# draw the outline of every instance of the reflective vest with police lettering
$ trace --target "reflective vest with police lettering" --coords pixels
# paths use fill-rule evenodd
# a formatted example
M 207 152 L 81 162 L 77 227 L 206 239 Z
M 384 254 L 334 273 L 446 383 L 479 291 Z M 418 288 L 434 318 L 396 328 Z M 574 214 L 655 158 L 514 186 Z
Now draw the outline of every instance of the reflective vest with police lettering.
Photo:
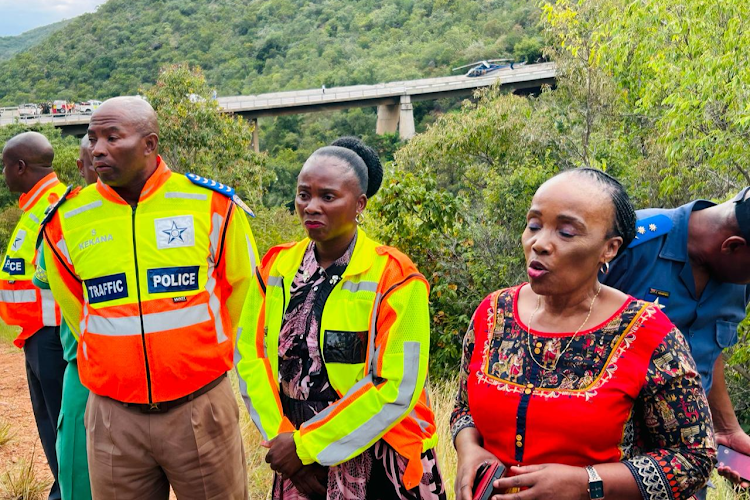
M 93 392 L 122 402 L 145 403 L 171 401 L 192 393 L 232 368 L 234 336 L 256 261 L 255 244 L 244 212 L 227 196 L 194 184 L 183 175 L 171 172 L 159 158 L 159 166 L 144 186 L 137 207 L 131 207 L 110 188 L 99 181 L 61 204 L 43 230 L 48 277 L 50 285 L 73 332 L 79 339 L 78 362 L 81 381 Z
M 59 200 L 67 188 L 58 179 L 55 173 L 50 173 L 37 183 L 32 190 L 20 197 L 19 204 L 23 212 L 10 239 L 0 272 L 0 316 L 6 324 L 22 327 L 22 331 L 14 341 L 15 346 L 22 347 L 27 339 L 44 326 L 60 326 L 60 312 L 49 290 L 41 290 L 33 285 L 32 281 L 35 270 L 36 256 L 36 244 L 40 226 L 48 207 Z
M 408 489 L 417 486 L 422 476 L 421 453 L 435 446 L 437 439 L 434 417 L 425 386 L 427 377 L 429 342 L 428 284 L 409 259 L 398 250 L 373 242 L 360 228 L 351 259 L 340 281 L 336 283 L 324 306 L 320 326 L 319 345 L 331 385 L 341 398 L 296 430 L 284 415 L 280 401 L 278 375 L 278 341 L 284 314 L 290 298 L 290 288 L 310 240 L 273 248 L 266 255 L 251 287 L 241 321 L 237 344 L 241 358 L 237 365 L 241 391 L 252 419 L 266 440 L 280 433 L 293 431 L 298 455 L 304 464 L 336 465 L 362 453 L 382 438 L 409 461 L 402 481 Z

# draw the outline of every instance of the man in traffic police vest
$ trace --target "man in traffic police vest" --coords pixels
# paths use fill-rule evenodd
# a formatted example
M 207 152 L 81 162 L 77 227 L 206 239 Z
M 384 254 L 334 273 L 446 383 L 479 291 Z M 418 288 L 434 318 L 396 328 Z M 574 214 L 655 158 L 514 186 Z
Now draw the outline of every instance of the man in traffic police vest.
M 50 204 L 57 202 L 65 190 L 52 169 L 54 150 L 45 136 L 35 132 L 27 132 L 15 136 L 6 143 L 2 153 L 3 172 L 9 191 L 21 194 L 19 203 L 23 213 L 11 237 L 0 274 L 0 316 L 5 323 L 21 327 L 21 331 L 14 344 L 24 349 L 28 385 L 37 426 L 44 451 L 54 478 L 49 499 L 61 499 L 57 481 L 58 471 L 55 449 L 56 431 L 62 396 L 62 380 L 65 364 L 59 333 L 60 313 L 49 290 L 39 290 L 32 283 L 36 260 L 36 242 L 41 220 Z
M 241 499 L 247 497 L 246 475 L 236 401 L 225 372 L 232 369 L 235 331 L 257 258 L 254 241 L 241 203 L 230 187 L 195 176 L 173 173 L 158 155 L 158 126 L 155 112 L 146 101 L 131 97 L 110 98 L 93 113 L 87 134 L 99 182 L 63 200 L 49 215 L 43 233 L 49 282 L 66 320 L 79 340 L 78 364 L 81 381 L 91 391 L 86 414 L 88 457 L 93 499 L 167 499 L 170 484 L 180 499 Z

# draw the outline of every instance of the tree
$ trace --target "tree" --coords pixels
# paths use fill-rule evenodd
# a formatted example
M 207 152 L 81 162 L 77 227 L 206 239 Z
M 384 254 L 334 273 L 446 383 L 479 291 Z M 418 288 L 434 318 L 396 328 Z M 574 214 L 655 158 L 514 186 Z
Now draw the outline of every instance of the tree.
M 722 198 L 750 182 L 750 170 L 747 166 L 750 155 L 750 108 L 746 105 L 750 75 L 745 63 L 750 57 L 750 35 L 744 27 L 750 19 L 750 5 L 724 0 L 646 0 L 635 2 L 620 0 L 558 0 L 544 6 L 550 33 L 558 49 L 574 55 L 582 51 L 589 57 L 591 66 L 604 73 L 618 88 L 625 113 L 640 129 L 644 149 L 658 161 L 648 163 L 651 178 L 658 182 L 658 197 L 674 204 L 696 196 Z M 581 36 L 582 27 L 590 27 L 586 36 Z
M 159 119 L 161 153 L 169 166 L 180 172 L 190 172 L 219 181 L 234 188 L 252 204 L 259 205 L 262 199 L 262 184 L 266 156 L 257 154 L 253 151 L 253 125 L 242 118 L 220 112 L 218 105 L 210 96 L 211 92 L 200 69 L 191 69 L 186 65 L 172 65 L 162 70 L 155 85 L 144 94 L 157 112 Z

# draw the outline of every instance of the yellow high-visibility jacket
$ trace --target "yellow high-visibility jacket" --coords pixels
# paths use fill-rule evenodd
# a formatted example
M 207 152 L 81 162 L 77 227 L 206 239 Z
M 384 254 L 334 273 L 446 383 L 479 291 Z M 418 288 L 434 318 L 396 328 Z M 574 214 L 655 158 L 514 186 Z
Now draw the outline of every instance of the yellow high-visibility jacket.
M 320 327 L 321 354 L 332 386 L 341 398 L 296 430 L 283 414 L 279 394 L 278 369 L 278 342 L 284 313 L 289 303 L 291 283 L 301 264 L 309 239 L 272 248 L 264 258 L 249 292 L 238 331 L 240 390 L 253 420 L 265 439 L 270 439 L 282 432 L 294 432 L 297 453 L 304 464 L 336 465 L 360 454 L 382 438 L 409 461 L 402 481 L 408 489 L 415 487 L 422 477 L 421 453 L 435 446 L 437 440 L 434 417 L 425 386 L 428 368 L 429 334 L 428 285 L 409 258 L 394 248 L 381 245 L 371 240 L 360 228 L 351 259 L 341 280 L 335 285 L 324 306 Z
M 178 399 L 203 387 L 233 367 L 235 333 L 256 263 L 255 243 L 244 213 L 226 192 L 218 192 L 196 184 L 184 175 L 173 173 L 160 159 L 157 169 L 145 184 L 136 207 L 132 207 L 111 188 L 99 181 L 61 203 L 43 229 L 48 279 L 66 321 L 79 342 L 77 357 L 81 382 L 94 393 L 127 403 L 157 403 Z
M 22 347 L 27 339 L 44 326 L 60 326 L 60 312 L 49 290 L 40 290 L 34 285 L 32 280 L 35 272 L 37 256 L 36 244 L 41 222 L 44 218 L 45 212 L 50 205 L 58 201 L 65 191 L 67 187 L 59 181 L 55 173 L 50 173 L 38 182 L 31 190 L 20 197 L 19 204 L 23 213 L 11 237 L 0 274 L 0 316 L 6 324 L 19 326 L 23 329 L 14 342 L 15 346 Z

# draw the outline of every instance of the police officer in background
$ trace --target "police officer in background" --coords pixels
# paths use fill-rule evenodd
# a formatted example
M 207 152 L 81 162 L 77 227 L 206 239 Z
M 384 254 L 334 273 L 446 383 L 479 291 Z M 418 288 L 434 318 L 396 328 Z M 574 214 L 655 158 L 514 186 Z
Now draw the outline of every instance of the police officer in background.
M 722 351 L 738 342 L 737 326 L 746 317 L 746 307 L 750 298 L 750 216 L 750 188 L 746 188 L 732 200 L 718 205 L 706 200 L 698 200 L 674 209 L 649 209 L 638 211 L 637 238 L 599 277 L 602 282 L 637 297 L 658 303 L 688 340 L 709 401 L 718 443 L 750 456 L 750 438 L 740 426 L 727 391 Z M 718 472 L 736 483 L 747 487 L 736 472 L 726 467 L 720 467 Z
M 59 203 L 43 229 L 49 282 L 66 320 L 79 340 L 78 364 L 81 381 L 91 391 L 86 412 L 87 446 L 93 499 L 168 499 L 170 484 L 180 499 L 247 499 L 246 471 L 238 419 L 238 408 L 226 372 L 232 368 L 236 327 L 257 259 L 254 241 L 241 203 L 230 188 L 195 176 L 173 173 L 158 154 L 158 126 L 155 112 L 146 101 L 129 96 L 107 100 L 93 113 L 88 131 L 90 149 L 100 181 Z
M 56 450 L 58 459 L 58 481 L 62 500 L 91 500 L 91 490 L 87 459 L 84 414 L 88 397 L 88 391 L 80 382 L 77 365 L 77 341 L 66 322 L 62 321 L 60 327 L 60 338 L 63 350 L 63 356 L 67 364 L 64 373 L 62 388 L 62 403 L 57 424 Z M 80 175 L 87 185 L 94 183 L 98 178 L 91 159 L 88 136 L 84 136 L 79 147 L 79 157 L 76 162 Z M 42 290 L 49 290 L 44 253 L 40 248 L 39 260 L 33 280 L 34 284 Z
M 58 472 L 55 442 L 62 395 L 62 382 L 65 365 L 59 333 L 60 313 L 49 290 L 40 290 L 32 283 L 36 259 L 36 243 L 41 221 L 50 204 L 57 202 L 66 189 L 51 168 L 55 152 L 46 137 L 36 132 L 27 132 L 15 136 L 6 143 L 2 152 L 3 172 L 9 191 L 20 194 L 19 205 L 23 212 L 11 237 L 0 274 L 0 316 L 6 324 L 22 327 L 13 344 L 24 349 L 28 384 L 37 427 L 45 454 L 54 478 L 49 499 L 61 499 L 58 481 Z

